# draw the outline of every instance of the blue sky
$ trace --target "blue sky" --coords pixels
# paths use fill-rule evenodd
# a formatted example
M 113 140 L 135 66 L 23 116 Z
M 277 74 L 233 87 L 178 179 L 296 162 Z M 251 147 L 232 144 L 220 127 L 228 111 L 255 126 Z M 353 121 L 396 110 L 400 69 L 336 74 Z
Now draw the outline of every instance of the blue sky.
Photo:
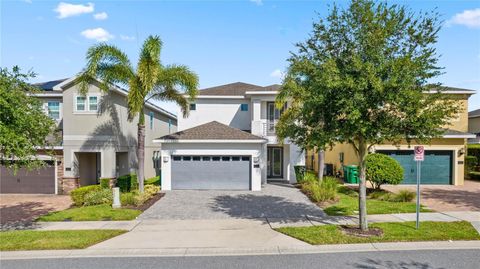
M 198 74 L 201 88 L 239 81 L 262 85 L 281 83 L 281 72 L 286 68 L 290 50 L 295 50 L 294 43 L 305 40 L 311 30 L 311 24 L 316 18 L 327 16 L 327 6 L 332 1 L 271 1 L 265 0 L 211 1 L 70 1 L 3 0 L 0 4 L 1 11 L 0 64 L 4 68 L 17 65 L 26 70 L 31 68 L 39 75 L 34 81 L 44 81 L 73 76 L 85 65 L 85 53 L 90 45 L 106 40 L 122 49 L 135 61 L 142 42 L 149 34 L 159 35 L 163 41 L 162 61 L 166 64 L 175 63 L 187 65 Z M 441 32 L 437 47 L 441 57 L 440 64 L 445 67 L 445 73 L 438 80 L 446 85 L 480 90 L 480 1 L 389 1 L 409 6 L 414 11 L 437 9 L 446 22 Z M 480 93 L 471 97 L 469 110 L 480 108 Z M 162 104 L 170 111 L 176 111 L 174 104 Z M 347 1 L 336 1 L 341 5 L 346 5 Z

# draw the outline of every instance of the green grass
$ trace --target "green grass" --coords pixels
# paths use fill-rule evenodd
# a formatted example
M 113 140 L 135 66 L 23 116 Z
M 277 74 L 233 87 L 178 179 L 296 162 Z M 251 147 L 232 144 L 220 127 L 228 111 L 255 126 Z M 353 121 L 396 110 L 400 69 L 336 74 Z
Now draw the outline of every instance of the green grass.
M 65 249 L 81 249 L 127 232 L 123 230 L 77 230 L 41 231 L 35 231 L 27 230 L 25 231 L 12 231 L 0 232 L 0 251 L 29 250 Z
M 108 205 L 97 205 L 95 206 L 89 206 L 73 208 L 47 214 L 38 218 L 37 221 L 90 221 L 113 220 L 131 220 L 136 218 L 141 212 L 140 210 L 128 209 L 114 209 Z
M 153 177 L 145 180 L 144 184 L 146 185 L 150 184 L 160 186 L 160 176 L 155 176 L 157 177 Z
M 335 225 L 330 225 L 303 227 L 288 227 L 276 229 L 277 231 L 314 245 L 325 244 L 342 244 L 361 243 L 384 242 L 403 242 L 426 241 L 463 240 L 480 240 L 480 236 L 470 223 L 465 221 L 460 221 L 456 222 L 421 222 L 419 231 L 415 229 L 415 222 L 393 223 L 381 223 L 371 224 L 370 227 L 374 227 L 381 228 L 384 233 L 382 236 L 374 236 L 366 238 L 346 235 Z
M 324 208 L 326 214 L 335 216 L 354 215 L 358 213 L 358 193 L 344 186 L 340 186 L 338 192 L 339 201 L 331 206 Z M 416 212 L 416 204 L 413 202 L 398 202 L 384 201 L 373 199 L 367 199 L 367 210 L 368 214 L 382 214 L 405 213 L 412 213 Z M 431 210 L 421 207 L 421 212 L 433 212 Z

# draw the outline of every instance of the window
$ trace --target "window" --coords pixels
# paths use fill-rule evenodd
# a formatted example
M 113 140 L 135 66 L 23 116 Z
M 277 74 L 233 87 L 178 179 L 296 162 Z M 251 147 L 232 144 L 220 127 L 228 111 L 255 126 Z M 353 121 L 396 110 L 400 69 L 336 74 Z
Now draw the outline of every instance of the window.
M 89 111 L 97 111 L 98 109 L 98 97 L 96 96 L 89 96 Z
M 241 104 L 241 111 L 248 111 L 248 104 Z
M 190 161 L 191 160 L 191 156 L 183 156 L 183 161 Z
M 193 161 L 200 161 L 201 159 L 201 157 L 199 156 L 194 156 L 192 157 Z
M 228 156 L 224 156 L 223 158 L 222 156 L 222 161 L 230 161 L 230 157 Z
M 153 129 L 154 123 L 154 112 L 149 112 L 149 125 L 151 130 Z
M 173 160 L 176 161 L 181 161 L 181 156 L 173 156 Z
M 232 161 L 240 161 L 240 157 L 238 156 L 233 156 L 232 159 Z
M 76 99 L 76 111 L 85 111 L 86 97 L 84 96 L 77 96 Z
M 59 119 L 60 119 L 60 102 L 56 101 L 50 101 L 47 103 L 48 115 L 49 117 L 56 120 Z
M 206 161 L 210 161 L 210 157 L 209 156 L 205 156 L 201 158 L 203 159 L 201 160 Z
M 190 109 L 192 111 L 196 110 L 196 104 L 192 103 L 192 105 L 191 103 L 189 107 Z
M 249 161 L 250 158 L 246 156 L 242 156 L 242 161 Z
M 168 126 L 169 133 L 170 135 L 171 131 L 172 122 L 170 118 L 168 121 Z
M 213 156 L 215 157 L 212 157 L 212 161 L 220 161 L 220 157 L 217 156 Z

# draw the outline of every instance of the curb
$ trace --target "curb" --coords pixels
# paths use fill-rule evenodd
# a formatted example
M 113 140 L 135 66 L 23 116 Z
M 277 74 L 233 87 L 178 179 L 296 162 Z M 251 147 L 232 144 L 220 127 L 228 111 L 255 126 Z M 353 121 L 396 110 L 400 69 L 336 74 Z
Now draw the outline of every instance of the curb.
M 59 258 L 79 258 L 102 257 L 177 257 L 200 256 L 234 256 L 257 255 L 277 255 L 300 254 L 311 254 L 334 253 L 357 252 L 390 251 L 431 250 L 474 249 L 480 249 L 480 240 L 475 241 L 438 241 L 416 242 L 373 243 L 360 244 L 323 245 L 317 246 L 295 247 L 248 248 L 176 248 L 154 249 L 94 249 L 72 250 L 49 250 L 27 251 L 6 251 L 0 252 L 0 260 L 50 259 Z

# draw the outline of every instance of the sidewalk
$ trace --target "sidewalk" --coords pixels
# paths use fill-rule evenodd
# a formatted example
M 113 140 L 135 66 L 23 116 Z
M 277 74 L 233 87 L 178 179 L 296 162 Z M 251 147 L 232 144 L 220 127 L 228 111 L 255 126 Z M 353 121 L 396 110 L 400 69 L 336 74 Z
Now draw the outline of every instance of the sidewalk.
M 362 252 L 385 251 L 411 250 L 472 249 L 480 249 L 480 241 L 434 241 L 430 242 L 408 242 L 386 243 L 350 244 L 345 245 L 293 246 L 263 247 L 227 248 L 179 248 L 135 249 L 96 249 L 92 248 L 80 250 L 52 250 L 30 251 L 22 251 L 0 252 L 0 260 L 38 259 L 61 258 L 109 257 L 174 257 L 197 256 L 231 256 L 254 255 L 276 255 L 299 254 L 329 253 Z

